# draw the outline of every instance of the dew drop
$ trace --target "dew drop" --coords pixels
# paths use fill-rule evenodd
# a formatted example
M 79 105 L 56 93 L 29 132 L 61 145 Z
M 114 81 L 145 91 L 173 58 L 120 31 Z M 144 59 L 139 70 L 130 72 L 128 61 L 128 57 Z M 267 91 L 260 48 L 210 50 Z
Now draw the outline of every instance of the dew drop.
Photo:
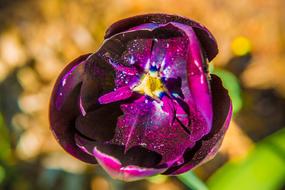
M 135 62 L 134 57 L 132 55 L 129 60 L 129 61 L 132 66 Z
M 148 145 L 145 143 L 140 143 L 141 146 L 146 147 Z

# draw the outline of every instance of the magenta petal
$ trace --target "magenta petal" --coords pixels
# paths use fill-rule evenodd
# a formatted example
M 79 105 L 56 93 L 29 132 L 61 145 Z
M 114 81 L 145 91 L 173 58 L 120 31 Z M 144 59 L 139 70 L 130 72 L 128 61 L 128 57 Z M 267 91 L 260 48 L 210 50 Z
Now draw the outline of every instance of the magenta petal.
M 176 114 L 176 111 L 175 106 L 173 102 L 170 97 L 169 97 L 165 95 L 166 96 L 163 96 L 161 100 L 163 105 L 161 106 L 162 110 L 168 114 L 169 122 L 170 125 L 173 124 Z
M 145 64 L 149 58 L 151 46 L 150 31 L 134 31 L 132 32 L 128 32 L 116 35 L 106 40 L 99 51 L 102 56 L 109 64 L 113 66 L 113 67 L 116 72 L 115 83 L 117 88 L 123 87 L 127 85 L 131 86 L 136 84 L 140 80 L 140 76 L 143 72 Z M 149 39 L 142 39 L 137 36 L 145 36 Z
M 166 39 L 158 37 L 152 47 L 150 61 L 152 63 L 156 63 L 161 70 L 161 75 L 165 78 L 164 81 L 168 90 L 178 101 L 187 103 L 185 108 L 189 110 L 189 114 L 192 118 L 192 132 L 191 140 L 196 141 L 200 139 L 210 131 L 212 124 L 212 106 L 211 95 L 207 75 L 203 68 L 207 63 L 203 61 L 202 50 L 195 33 L 191 27 L 187 25 L 183 25 L 179 23 L 172 22 L 154 30 L 170 35 L 170 33 L 176 31 L 174 36 Z M 177 33 L 178 30 L 181 34 Z
M 60 110 L 65 101 L 65 100 L 77 85 L 82 82 L 83 78 L 84 68 L 86 59 L 87 59 L 90 54 L 85 55 L 81 56 L 70 63 L 62 72 L 56 83 L 53 94 L 54 94 L 55 100 L 55 105 L 58 110 Z
M 180 160 L 185 150 L 189 147 L 193 147 L 196 142 L 191 140 L 191 137 L 187 131 L 181 125 L 177 120 L 170 119 L 174 114 L 174 106 L 169 106 L 170 102 L 165 101 L 167 107 L 162 108 L 163 104 L 143 97 L 131 103 L 121 105 L 124 115 L 119 118 L 114 138 L 110 143 L 120 145 L 124 145 L 126 152 L 133 147 L 140 146 L 160 154 L 162 157 L 160 164 L 172 165 L 176 161 Z
M 98 148 L 98 144 L 94 141 L 87 140 L 86 138 L 79 136 L 81 135 L 76 135 L 75 137 L 77 145 L 83 151 L 89 154 L 94 156 L 98 162 L 105 170 L 111 176 L 116 179 L 120 179 L 126 181 L 132 181 L 140 179 L 160 173 L 164 172 L 167 168 L 158 168 L 144 167 L 136 165 L 132 165 L 131 162 L 130 165 L 125 165 L 117 158 L 115 158 L 115 155 L 105 153 Z M 110 152 L 114 152 L 113 154 L 117 154 L 115 152 L 118 151 L 118 148 L 112 148 Z M 130 155 L 125 153 L 124 157 L 129 157 Z M 130 158 L 130 161 L 131 161 L 136 158 Z M 147 156 L 151 158 L 151 154 Z M 146 159 L 141 159 L 142 161 Z M 119 156 L 122 157 L 123 155 Z
M 208 63 L 203 63 L 203 59 L 202 50 L 200 46 L 199 41 L 197 38 L 195 33 L 192 28 L 178 23 L 171 23 L 175 26 L 179 28 L 184 31 L 187 36 L 189 41 L 188 48 L 188 57 L 187 61 L 188 71 L 188 77 L 189 85 L 192 97 L 192 101 L 194 101 L 196 105 L 198 110 L 202 113 L 208 125 L 205 134 L 209 132 L 211 128 L 213 115 L 212 104 L 212 100 L 210 91 L 206 74 L 203 69 L 204 64 Z
M 159 169 L 151 168 L 143 168 L 133 165 L 123 167 L 120 161 L 117 159 L 111 156 L 99 151 L 96 147 L 94 147 L 93 154 L 96 158 L 98 162 L 112 177 L 116 179 L 120 179 L 126 181 L 132 181 L 145 178 L 145 177 L 150 176 L 164 172 L 166 168 Z
M 230 98 L 226 89 L 222 85 L 221 81 L 216 75 L 212 75 L 211 84 L 213 103 L 214 114 L 213 123 L 213 127 L 210 133 L 206 136 L 200 141 L 198 143 L 193 149 L 189 149 L 184 155 L 185 163 L 180 165 L 169 168 L 164 174 L 168 174 L 175 175 L 183 173 L 201 164 L 211 158 L 216 154 L 226 132 L 230 122 L 232 114 L 232 106 Z
M 196 22 L 187 18 L 176 15 L 160 14 L 144 14 L 146 15 L 141 15 L 128 18 L 121 20 L 111 25 L 108 29 L 106 33 L 105 38 L 109 38 L 114 35 L 121 32 L 126 31 L 134 27 L 145 24 L 150 23 L 160 24 L 164 24 L 172 22 L 175 22 L 183 24 L 193 28 L 198 37 L 200 42 L 201 42 L 202 46 L 206 53 L 208 60 L 210 61 L 215 57 L 218 52 L 217 44 L 215 39 L 211 33 L 207 28 Z M 151 25 L 146 26 L 149 28 L 153 28 L 155 26 Z
M 118 101 L 124 100 L 131 97 L 133 93 L 129 86 L 123 86 L 125 87 L 121 87 L 114 90 L 116 91 L 110 92 L 101 96 L 98 100 L 100 104 L 106 104 Z
M 139 68 L 145 69 L 150 64 L 155 64 L 160 68 L 162 77 L 169 78 L 164 80 L 167 87 L 174 96 L 178 95 L 181 99 L 178 98 L 172 102 L 173 97 L 168 101 L 165 96 L 162 100 L 163 105 L 150 99 L 147 104 L 148 98 L 128 104 L 123 104 L 122 108 L 124 115 L 119 118 L 115 135 L 112 143 L 125 146 L 127 151 L 134 146 L 144 146 L 151 150 L 163 155 L 162 163 L 172 164 L 180 159 L 187 148 L 194 146 L 195 142 L 200 139 L 205 135 L 209 133 L 212 122 L 211 98 L 206 77 L 206 73 L 201 69 L 203 62 L 202 58 L 200 44 L 193 42 L 196 36 L 190 26 L 183 27 L 178 23 L 169 23 L 164 25 L 151 26 L 151 28 L 142 28 L 142 31 L 128 31 L 117 34 L 107 39 L 104 45 L 104 55 L 108 55 L 108 59 L 111 63 L 115 62 L 116 65 L 123 64 L 129 67 L 139 66 Z M 191 79 L 199 78 L 199 84 L 196 86 L 188 79 L 188 73 L 191 68 L 194 74 Z M 112 93 L 102 97 L 101 102 L 109 102 L 114 97 L 116 102 L 116 96 Z M 123 78 L 123 82 L 127 81 L 120 69 L 117 71 L 116 84 Z M 193 62 L 187 60 L 187 54 L 191 54 L 197 62 L 198 66 Z M 181 81 L 180 84 L 182 91 L 175 88 L 177 84 L 170 81 Z M 176 118 L 176 108 L 180 113 Z M 134 63 L 130 58 L 129 54 L 133 56 Z M 199 92 L 208 92 L 205 96 Z M 193 49 L 189 46 L 195 44 Z M 201 77 L 204 83 L 200 83 Z M 178 151 L 174 153 L 168 150 Z M 173 142 L 175 138 L 179 140 Z M 203 110 L 206 106 L 207 110 Z
M 118 64 L 115 63 L 110 60 L 109 63 L 113 66 L 116 71 L 119 71 L 124 73 L 128 75 L 136 75 L 138 72 L 136 68 L 132 67 L 128 67 Z
M 98 98 L 105 93 L 113 90 L 115 86 L 114 81 L 114 77 L 115 73 L 112 66 L 98 55 L 98 53 L 97 53 L 90 55 L 86 61 L 84 70 L 84 74 L 82 77 L 82 83 L 80 93 L 80 106 L 79 104 L 82 114 L 83 115 L 84 115 L 89 111 L 94 109 L 99 106 Z
M 158 27 L 160 24 L 156 23 L 147 23 L 143 24 L 133 27 L 129 29 L 128 30 L 128 31 L 132 31 L 145 30 L 152 30 Z
M 55 84 L 52 94 L 50 104 L 50 121 L 51 129 L 54 135 L 61 146 L 68 152 L 77 158 L 83 161 L 91 163 L 96 163 L 96 160 L 91 156 L 85 153 L 76 146 L 74 138 L 75 131 L 75 127 L 73 122 L 75 117 L 79 115 L 80 111 L 78 107 L 78 97 L 80 90 L 80 86 L 82 79 L 83 70 L 81 65 L 87 58 L 90 54 L 87 54 L 76 59 L 72 62 L 63 70 Z

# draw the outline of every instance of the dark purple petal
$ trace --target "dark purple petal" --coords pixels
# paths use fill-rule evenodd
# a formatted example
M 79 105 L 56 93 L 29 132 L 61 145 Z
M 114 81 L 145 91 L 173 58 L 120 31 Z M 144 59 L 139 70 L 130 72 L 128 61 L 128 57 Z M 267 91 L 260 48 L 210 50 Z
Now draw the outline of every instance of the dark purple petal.
M 98 57 L 98 53 L 96 53 L 89 56 L 88 60 L 86 60 L 84 71 L 84 74 L 82 78 L 82 84 L 80 94 L 80 106 L 81 110 L 84 110 L 84 112 L 89 112 L 87 111 L 92 110 L 99 106 L 98 98 L 104 94 L 104 93 L 109 92 L 113 90 L 115 86 L 114 77 L 115 77 L 115 73 L 112 66 L 99 56 Z
M 210 133 L 197 143 L 194 148 L 189 150 L 185 152 L 184 157 L 185 162 L 180 165 L 171 167 L 163 174 L 168 174 L 175 175 L 180 174 L 189 170 L 197 166 L 207 160 L 211 158 L 216 154 L 226 132 L 229 125 L 232 114 L 232 106 L 230 98 L 226 89 L 222 85 L 221 80 L 216 76 L 212 74 L 211 84 L 213 103 L 214 114 L 213 123 L 213 127 Z
M 150 27 L 152 28 L 143 28 L 149 25 L 140 26 L 141 31 L 131 31 L 123 32 L 109 38 L 103 46 L 103 53 L 109 55 L 109 60 L 118 64 L 120 63 L 131 68 L 136 66 L 142 70 L 150 67 L 151 64 L 155 64 L 159 68 L 161 76 L 164 80 L 166 86 L 172 95 L 175 96 L 180 94 L 181 98 L 180 102 L 187 102 L 185 110 L 187 109 L 192 119 L 191 133 L 191 140 L 196 141 L 200 139 L 210 131 L 212 120 L 212 112 L 211 97 L 206 76 L 203 69 L 203 58 L 201 52 L 202 50 L 196 36 L 191 27 L 177 23 L 170 23 L 162 25 L 157 24 Z M 126 74 L 116 78 L 116 81 L 129 81 Z M 181 84 L 170 83 L 174 80 L 181 81 Z M 128 57 L 132 57 L 133 62 L 126 58 L 126 55 L 130 55 Z M 179 84 L 181 87 L 180 91 L 175 89 Z M 124 49 L 124 51 L 120 51 L 117 49 Z
M 156 154 L 145 149 L 139 147 L 135 147 L 124 154 L 124 149 L 122 146 L 112 145 L 106 145 L 108 144 L 103 145 L 94 141 L 91 141 L 79 135 L 75 135 L 75 139 L 78 147 L 82 149 L 82 151 L 94 156 L 100 165 L 114 178 L 129 181 L 137 180 L 149 176 L 164 172 L 167 168 L 164 167 L 156 168 L 151 167 L 157 165 L 161 158 Z M 141 157 L 146 157 L 142 160 Z M 147 155 L 147 157 L 144 156 Z
M 75 145 L 74 136 L 75 134 L 79 133 L 84 135 L 93 125 L 85 126 L 83 128 L 77 127 L 80 126 L 76 123 L 77 117 L 86 116 L 90 110 L 96 109 L 99 116 L 103 109 L 101 109 L 98 101 L 98 97 L 110 90 L 114 89 L 114 72 L 112 72 L 112 66 L 107 64 L 95 54 L 88 54 L 78 58 L 69 64 L 63 71 L 56 82 L 53 91 L 50 104 L 50 120 L 51 128 L 56 138 L 62 147 L 69 153 L 83 161 L 92 163 L 96 163 L 94 157 L 83 152 Z M 103 120 L 97 120 L 97 126 L 103 126 L 101 125 L 112 123 L 112 119 L 104 122 L 103 117 L 100 118 Z M 117 106 L 120 111 L 114 112 L 121 114 L 119 106 Z M 114 118 L 119 117 L 115 113 Z M 93 122 L 97 118 L 92 118 Z M 112 108 L 113 112 L 117 110 Z M 109 105 L 105 108 L 111 107 Z M 91 117 L 85 117 L 89 119 Z M 98 136 L 103 133 L 99 133 Z
M 105 38 L 109 38 L 114 35 L 121 32 L 126 31 L 137 26 L 145 24 L 148 24 L 148 28 L 152 28 L 154 24 L 164 24 L 172 22 L 176 22 L 179 23 L 193 27 L 193 28 L 201 43 L 209 61 L 210 61 L 215 57 L 218 52 L 217 44 L 215 39 L 208 29 L 200 24 L 194 21 L 187 18 L 176 15 L 158 14 L 147 14 L 145 15 L 141 15 L 132 17 L 121 20 L 115 23 L 110 26 L 106 33 Z
M 158 174 L 163 172 L 167 169 L 165 168 L 160 169 L 152 168 L 144 168 L 134 165 L 130 165 L 123 167 L 120 161 L 117 159 L 111 156 L 100 151 L 95 147 L 93 151 L 93 154 L 96 158 L 98 162 L 112 177 L 116 179 L 120 179 L 126 181 L 132 181 L 145 178 L 146 177 Z
M 132 96 L 133 92 L 130 88 L 129 86 L 125 86 L 123 87 L 122 87 L 115 89 L 115 91 L 110 92 L 100 97 L 99 98 L 98 100 L 100 104 L 106 104 L 118 101 L 121 101 L 130 98 Z
M 160 63 L 164 63 L 165 70 L 162 72 L 162 76 L 171 79 L 181 79 L 182 83 L 181 86 L 182 94 L 185 98 L 184 102 L 187 102 L 190 108 L 191 112 L 201 112 L 199 113 L 190 113 L 193 115 L 200 115 L 199 117 L 195 117 L 195 122 L 192 122 L 192 125 L 198 125 L 191 127 L 194 129 L 193 134 L 195 140 L 199 140 L 199 139 L 210 131 L 212 123 L 212 107 L 211 96 L 208 82 L 206 74 L 203 68 L 204 64 L 208 64 L 203 62 L 202 51 L 198 40 L 194 32 L 191 27 L 177 23 L 170 23 L 170 26 L 178 27 L 176 29 L 180 30 L 184 33 L 184 37 L 175 38 L 168 40 L 164 40 L 160 39 L 153 47 L 153 54 L 156 59 L 162 57 L 164 58 L 156 61 Z M 198 127 L 197 134 L 196 136 L 195 132 Z M 166 85 L 169 84 L 166 78 Z M 173 86 L 178 86 L 177 84 L 173 84 Z
M 55 105 L 58 111 L 59 110 L 60 110 L 63 104 L 65 103 L 66 99 L 78 84 L 82 82 L 83 78 L 85 62 L 88 57 L 91 54 L 87 54 L 87 55 L 80 56 L 80 57 L 76 59 L 67 66 L 61 74 L 61 75 L 57 81 L 54 90 Z
M 50 104 L 50 121 L 51 129 L 57 140 L 62 147 L 68 152 L 79 159 L 86 162 L 91 163 L 96 163 L 96 160 L 91 156 L 83 152 L 76 146 L 74 138 L 75 131 L 74 120 L 75 117 L 81 113 L 78 107 L 78 93 L 79 95 L 82 80 L 83 70 L 83 65 L 90 54 L 86 54 L 76 59 L 67 66 L 62 72 L 56 82 L 52 94 Z
M 121 108 L 124 113 L 124 115 L 119 118 L 114 139 L 109 143 L 125 146 L 125 152 L 126 152 L 133 147 L 140 146 L 160 154 L 162 157 L 160 164 L 165 164 L 170 165 L 179 160 L 180 160 L 186 148 L 195 146 L 195 141 L 191 141 L 191 137 L 185 130 L 177 120 L 170 119 L 174 114 L 174 108 L 168 108 L 170 103 L 164 99 L 165 105 L 148 99 L 143 96 L 141 98 L 132 103 L 126 104 L 122 104 Z M 168 107 L 163 108 L 164 105 Z M 164 108 L 167 112 L 163 111 Z
M 132 31 L 145 30 L 152 30 L 160 26 L 162 24 L 156 23 L 147 23 L 143 24 L 136 26 L 133 27 L 128 29 L 128 31 Z
M 187 59 L 188 75 L 188 80 L 191 93 L 192 97 L 192 101 L 194 101 L 198 109 L 203 115 L 206 120 L 208 129 L 205 130 L 206 135 L 210 131 L 212 123 L 213 112 L 212 109 L 212 102 L 211 95 L 206 74 L 204 73 L 203 66 L 203 60 L 202 49 L 201 49 L 199 41 L 197 38 L 195 33 L 192 28 L 178 23 L 174 23 L 172 24 L 184 31 L 188 38 L 189 39 Z
M 114 104 L 109 104 L 102 106 L 101 106 L 94 110 L 89 112 L 85 115 L 79 115 L 76 120 L 75 124 L 76 130 L 77 133 L 86 138 L 98 141 L 99 142 L 104 142 L 112 139 L 113 138 L 118 117 L 123 114 L 118 103 L 112 103 Z

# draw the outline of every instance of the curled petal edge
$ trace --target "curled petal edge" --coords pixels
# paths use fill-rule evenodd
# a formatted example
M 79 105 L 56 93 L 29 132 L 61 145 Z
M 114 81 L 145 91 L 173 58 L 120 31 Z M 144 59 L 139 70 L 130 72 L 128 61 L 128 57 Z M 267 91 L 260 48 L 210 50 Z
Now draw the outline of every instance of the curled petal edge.
M 91 54 L 86 54 L 77 58 L 67 65 L 61 73 L 56 82 L 53 90 L 50 102 L 49 114 L 50 126 L 52 132 L 55 138 L 65 151 L 69 153 L 80 160 L 84 162 L 95 164 L 97 163 L 93 156 L 87 154 L 80 149 L 75 143 L 74 136 L 75 132 L 70 125 L 69 119 L 70 120 L 73 114 L 67 114 L 68 117 L 62 117 L 65 113 L 60 111 L 57 105 L 57 96 L 56 96 L 58 89 L 62 82 L 62 80 L 71 69 L 77 65 L 78 65 L 85 61 Z M 69 100 L 76 101 L 78 99 L 73 99 L 69 96 L 74 92 L 74 88 L 77 88 L 82 79 L 78 78 L 76 84 L 76 85 L 66 91 L 67 95 L 67 99 L 65 101 Z M 66 104 L 68 104 L 67 106 L 70 106 L 69 103 L 64 102 L 60 109 L 65 109 Z M 72 110 L 75 112 L 77 110 Z
M 94 146 L 93 153 L 94 157 L 96 158 L 98 163 L 102 166 L 109 175 L 116 179 L 118 179 L 126 181 L 132 181 L 142 179 L 145 177 L 150 176 L 164 172 L 166 168 L 159 169 L 151 168 L 144 168 L 132 165 L 127 166 L 123 167 L 120 161 L 117 159 L 100 151 L 95 147 Z
M 182 16 L 158 13 L 154 14 L 148 14 L 136 16 L 124 19 L 121 20 L 116 22 L 109 27 L 105 35 L 105 39 L 109 38 L 114 35 L 121 32 L 125 31 L 136 26 L 141 25 L 147 23 L 152 23 L 155 25 L 156 23 L 161 24 L 163 24 L 171 22 L 176 22 L 184 24 L 193 27 L 201 43 L 209 61 L 210 61 L 216 56 L 218 52 L 218 48 L 216 40 L 209 30 L 204 26 L 199 23 Z M 149 29 L 150 28 L 154 27 L 151 25 L 149 25 Z
M 211 75 L 212 79 L 211 80 L 211 84 L 213 99 L 213 104 L 214 113 L 213 126 L 212 130 L 209 135 L 205 136 L 202 140 L 199 141 L 200 145 L 196 151 L 192 155 L 190 160 L 185 159 L 185 163 L 181 165 L 177 166 L 171 167 L 165 172 L 162 174 L 169 175 L 178 175 L 190 170 L 200 165 L 214 157 L 217 153 L 219 148 L 222 143 L 223 138 L 227 130 L 231 120 L 232 112 L 232 105 L 231 100 L 226 89 L 222 85 L 221 79 L 215 75 Z M 190 151 L 189 153 L 191 153 L 191 148 Z

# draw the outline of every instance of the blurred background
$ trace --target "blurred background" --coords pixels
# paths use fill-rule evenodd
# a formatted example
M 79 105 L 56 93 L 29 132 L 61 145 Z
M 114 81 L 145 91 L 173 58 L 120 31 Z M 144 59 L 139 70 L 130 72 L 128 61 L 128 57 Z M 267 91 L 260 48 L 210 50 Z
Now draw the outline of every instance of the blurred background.
M 66 190 L 169 190 L 209 189 L 228 190 L 285 190 L 285 28 L 285 0 L 198 0 L 72 0 L 0 0 L 0 189 L 7 190 L 53 189 Z M 193 173 L 188 173 L 179 177 L 158 176 L 136 182 L 126 183 L 110 179 L 99 167 L 83 163 L 66 154 L 56 142 L 49 130 L 48 117 L 48 105 L 52 87 L 57 76 L 67 63 L 82 54 L 95 51 L 102 44 L 104 33 L 108 26 L 117 20 L 133 15 L 151 12 L 162 12 L 182 15 L 197 20 L 209 28 L 217 39 L 220 52 L 211 64 L 211 71 L 219 75 L 230 92 L 234 105 L 234 116 L 220 151 L 213 160 L 195 169 Z

